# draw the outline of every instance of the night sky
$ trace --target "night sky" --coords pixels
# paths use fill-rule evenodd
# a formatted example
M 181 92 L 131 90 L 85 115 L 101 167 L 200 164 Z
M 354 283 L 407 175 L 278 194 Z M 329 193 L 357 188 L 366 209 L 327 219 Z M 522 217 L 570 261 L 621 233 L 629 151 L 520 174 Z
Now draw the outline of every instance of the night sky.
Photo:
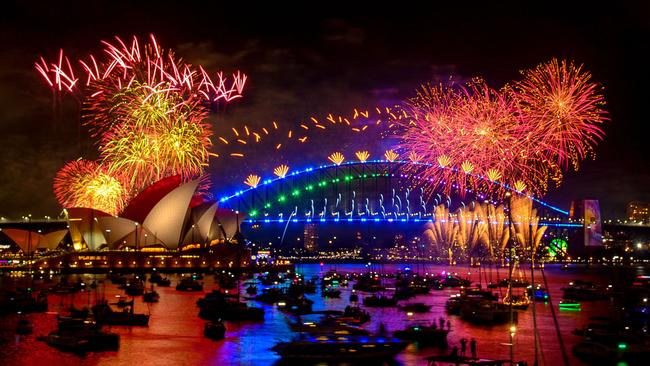
M 274 120 L 296 124 L 312 115 L 349 113 L 356 106 L 367 108 L 394 103 L 411 95 L 418 84 L 450 77 L 461 80 L 480 75 L 496 88 L 519 76 L 519 71 L 555 57 L 572 59 L 583 64 L 604 87 L 611 121 L 605 125 L 606 139 L 596 148 L 597 160 L 584 162 L 579 172 L 567 173 L 561 188 L 551 188 L 545 200 L 567 209 L 572 198 L 597 197 L 606 218 L 623 216 L 626 203 L 633 200 L 650 201 L 649 140 L 644 127 L 647 122 L 650 39 L 650 5 L 627 4 L 602 7 L 593 2 L 568 8 L 563 3 L 540 2 L 539 6 L 495 4 L 476 6 L 464 2 L 457 8 L 428 7 L 399 1 L 390 6 L 374 5 L 356 9 L 349 6 L 319 5 L 286 6 L 258 5 L 248 2 L 242 6 L 218 4 L 211 7 L 188 1 L 177 3 L 158 1 L 136 6 L 119 2 L 57 2 L 6 2 L 0 4 L 0 167 L 0 215 L 14 218 L 31 212 L 35 216 L 56 215 L 60 210 L 51 190 L 54 173 L 67 161 L 80 157 L 96 159 L 96 149 L 86 130 L 79 127 L 79 111 L 73 98 L 66 98 L 60 108 L 52 108 L 52 94 L 32 67 L 39 55 L 54 58 L 60 47 L 73 57 L 99 52 L 99 41 L 117 35 L 126 39 L 136 35 L 143 39 L 153 32 L 164 47 L 170 47 L 189 62 L 204 65 L 208 70 L 231 72 L 240 69 L 250 77 L 244 98 L 212 116 L 216 132 L 245 123 L 254 126 Z M 216 187 L 228 187 L 231 167 L 217 161 L 211 165 Z M 319 164 L 335 147 L 330 139 L 314 146 L 302 159 L 320 156 Z M 236 167 L 243 172 L 271 164 L 261 153 Z M 309 162 L 293 160 L 296 167 Z M 364 141 L 351 141 L 361 147 Z

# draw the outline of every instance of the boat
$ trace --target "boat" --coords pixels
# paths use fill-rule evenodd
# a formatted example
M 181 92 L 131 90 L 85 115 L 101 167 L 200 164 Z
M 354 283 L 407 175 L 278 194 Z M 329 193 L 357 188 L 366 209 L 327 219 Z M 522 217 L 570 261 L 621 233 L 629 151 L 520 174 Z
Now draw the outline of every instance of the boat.
M 529 306 L 531 302 L 526 292 L 522 293 L 524 294 L 518 295 L 512 295 L 511 298 L 508 294 L 503 298 L 502 303 L 507 306 L 511 306 L 515 309 L 522 310 L 526 310 Z
M 85 316 L 87 317 L 62 316 L 58 315 L 57 318 L 58 329 L 61 331 L 72 331 L 87 330 L 100 329 L 100 325 L 91 317 Z
M 341 291 L 330 287 L 326 287 L 321 289 L 321 295 L 322 297 L 333 298 L 339 298 L 341 294 Z
M 125 293 L 130 296 L 138 296 L 143 295 L 143 294 L 145 290 L 144 285 L 142 281 L 135 279 L 137 280 L 128 281 L 125 286 Z
M 279 301 L 277 303 L 278 308 L 285 311 L 298 315 L 304 314 L 308 314 L 312 312 L 313 301 L 303 296 L 297 297 L 286 297 Z
M 177 284 L 176 289 L 178 291 L 203 291 L 203 285 L 199 282 L 197 280 L 186 278 L 184 278 Z
M 271 304 L 276 303 L 285 298 L 285 293 L 281 289 L 274 287 L 269 288 L 262 289 L 262 293 L 257 295 L 254 299 L 261 302 Z
M 258 289 L 256 285 L 250 284 L 246 289 L 246 293 L 252 295 L 258 294 L 257 293 Z
M 443 287 L 468 287 L 471 283 L 471 281 L 466 279 L 461 278 L 455 275 L 449 274 L 448 274 L 442 278 L 440 282 Z
M 119 308 L 123 308 L 127 306 L 133 305 L 133 301 L 128 301 L 128 297 L 119 295 L 114 296 L 117 298 L 117 302 L 109 304 L 112 305 L 114 305 L 118 307 Z
M 443 348 L 447 348 L 447 335 L 450 330 L 438 328 L 434 322 L 432 325 L 418 325 L 410 326 L 405 329 L 393 332 L 393 337 L 405 340 L 416 341 L 420 345 L 429 345 Z
M 534 296 L 535 300 L 537 301 L 541 301 L 545 302 L 548 301 L 549 295 L 549 294 L 548 290 L 543 287 L 540 286 L 542 285 L 537 285 L 534 291 L 532 286 L 527 287 L 527 292 L 529 296 Z
M 471 300 L 463 303 L 460 308 L 460 313 L 461 319 L 477 324 L 484 324 L 488 325 L 495 324 L 509 323 L 511 314 L 509 307 L 503 304 L 487 300 Z M 517 319 L 517 312 L 512 312 L 513 321 Z
M 119 349 L 119 344 L 120 336 L 114 333 L 97 330 L 63 331 L 59 331 L 50 332 L 49 335 L 39 340 L 44 340 L 47 344 L 62 351 L 83 354 L 87 352 L 112 351 Z
M 356 294 L 355 290 L 352 290 L 352 292 L 349 297 L 349 301 L 352 302 L 358 302 L 359 299 L 358 294 Z
M 162 279 L 162 275 L 159 275 L 161 274 L 157 272 L 153 272 L 150 276 L 149 281 L 151 283 L 157 283 Z
M 113 274 L 109 276 L 110 281 L 114 284 L 119 285 L 124 285 L 127 283 L 127 279 L 125 276 L 118 274 Z
M 424 358 L 427 362 L 427 366 L 446 365 L 453 365 L 460 366 L 458 365 L 479 366 L 477 365 L 486 366 L 494 366 L 517 365 L 524 365 L 524 361 L 516 362 L 511 362 L 511 360 L 504 360 L 480 358 L 467 357 L 451 354 L 449 355 L 439 355 L 429 356 Z
M 143 296 L 143 301 L 149 303 L 159 302 L 160 296 L 156 291 L 152 289 L 153 290 L 144 293 Z
M 241 302 L 236 299 L 228 298 L 219 291 L 213 291 L 197 301 L 197 305 L 200 309 L 199 314 L 200 318 L 208 320 L 215 320 L 250 321 L 260 321 L 264 320 L 264 309 L 255 307 L 250 307 L 245 303 Z
M 1 294 L 0 295 L 0 313 L 12 313 L 17 312 L 24 313 L 45 312 L 48 308 L 47 292 L 41 291 L 35 296 L 30 289 L 19 289 L 15 291 L 7 291 Z
M 420 313 L 424 313 L 429 312 L 432 306 L 431 305 L 427 305 L 423 303 L 415 302 L 417 303 L 408 303 L 402 306 L 399 306 L 399 309 L 406 312 Z
M 390 307 L 397 306 L 397 299 L 394 297 L 388 297 L 383 295 L 379 296 L 375 295 L 363 298 L 363 305 L 370 307 Z
M 559 310 L 564 311 L 581 311 L 581 305 L 579 302 L 567 300 L 563 300 L 558 303 L 558 306 Z
M 582 301 L 588 301 L 603 300 L 608 298 L 609 294 L 606 289 L 596 285 L 590 282 L 584 281 L 576 280 L 569 283 L 569 286 L 562 288 L 563 293 L 563 299 L 569 300 Z
M 27 319 L 28 318 L 20 317 L 18 320 L 16 327 L 16 334 L 23 335 L 27 335 L 32 333 L 33 331 L 33 326 L 32 322 Z
M 637 343 L 630 343 L 613 339 L 608 342 L 597 342 L 586 340 L 580 342 L 575 345 L 572 350 L 573 354 L 580 360 L 589 364 L 598 364 L 603 365 L 607 364 L 614 365 L 618 364 L 641 365 L 647 364 L 647 361 L 650 356 L 650 346 L 643 342 Z
M 204 327 L 204 335 L 208 338 L 215 340 L 223 339 L 225 336 L 226 328 L 224 324 L 221 320 L 217 320 L 206 323 Z
M 169 287 L 171 284 L 171 280 L 165 277 L 165 278 L 160 279 L 158 282 L 158 286 L 163 287 Z
M 364 329 L 355 326 L 351 326 L 341 321 L 340 318 L 325 316 L 318 322 L 289 323 L 289 326 L 292 331 L 311 334 L 312 335 L 323 334 L 327 335 L 331 334 L 344 335 L 369 335 L 369 332 Z
M 393 338 L 351 335 L 310 335 L 300 337 L 288 342 L 280 342 L 271 349 L 281 356 L 283 360 L 292 361 L 363 361 L 391 359 L 407 347 L 408 342 Z
M 147 326 L 149 321 L 150 316 L 147 314 L 140 314 L 134 313 L 134 306 L 125 307 L 122 311 L 116 312 L 105 302 L 99 302 L 91 308 L 97 322 L 101 325 L 116 325 L 139 326 Z
M 371 318 L 370 314 L 366 311 L 357 306 L 351 306 L 347 305 L 342 315 L 339 320 L 347 324 L 356 325 L 360 325 L 364 323 L 369 321 Z

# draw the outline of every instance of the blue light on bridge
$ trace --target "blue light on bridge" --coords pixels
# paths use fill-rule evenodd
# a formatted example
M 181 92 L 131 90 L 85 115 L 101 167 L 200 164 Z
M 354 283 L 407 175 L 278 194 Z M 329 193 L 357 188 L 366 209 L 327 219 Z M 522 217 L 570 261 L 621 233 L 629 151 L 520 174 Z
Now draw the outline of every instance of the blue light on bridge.
M 395 165 L 404 164 L 415 165 L 432 166 L 432 164 L 400 160 L 391 162 L 384 160 L 370 160 L 365 162 L 355 161 L 344 162 L 341 166 L 352 165 L 384 164 L 397 164 Z M 532 196 L 528 196 L 533 200 L 543 206 L 565 215 L 569 215 L 569 212 L 561 209 L 538 199 Z M 225 203 L 229 200 L 235 197 L 238 197 L 249 191 L 256 189 L 256 187 L 238 191 L 230 196 L 223 197 L 218 201 Z M 314 171 L 314 167 L 308 167 L 301 171 L 296 171 L 292 172 L 291 176 L 297 176 Z M 339 165 L 333 164 L 321 165 L 315 168 L 319 170 L 339 167 Z M 263 180 L 263 185 L 269 185 L 283 178 L 276 178 L 272 179 Z M 523 194 L 523 193 L 516 191 L 514 188 L 502 183 L 494 182 L 511 191 L 514 191 Z M 479 175 L 469 173 L 467 174 L 480 179 L 486 179 Z M 386 176 L 394 177 L 396 174 L 386 174 Z M 445 168 L 454 171 L 459 171 L 455 168 Z M 429 181 L 433 181 L 430 178 Z
M 365 223 L 372 222 L 377 223 L 381 222 L 398 223 L 421 223 L 431 221 L 426 219 L 416 218 L 404 218 L 398 219 L 392 218 L 374 218 L 370 219 L 365 217 L 355 218 L 346 218 L 344 221 L 337 217 L 329 218 L 322 217 L 316 221 L 323 223 Z M 285 221 L 295 223 L 304 223 L 302 222 L 310 223 L 314 221 L 312 218 L 294 218 L 290 220 L 284 220 L 283 218 L 275 219 L 260 219 L 248 218 L 243 221 L 250 224 L 261 223 L 285 223 Z M 584 225 L 577 223 L 547 222 L 540 222 L 539 225 L 554 227 L 569 227 L 580 228 Z M 444 222 L 448 220 L 440 220 Z

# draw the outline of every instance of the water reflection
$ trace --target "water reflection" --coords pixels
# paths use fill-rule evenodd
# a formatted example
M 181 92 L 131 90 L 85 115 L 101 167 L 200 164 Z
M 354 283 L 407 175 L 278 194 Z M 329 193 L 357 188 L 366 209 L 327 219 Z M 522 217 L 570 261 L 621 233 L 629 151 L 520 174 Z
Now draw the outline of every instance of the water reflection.
M 204 292 L 178 292 L 174 288 L 179 276 L 172 276 L 172 287 L 157 287 L 161 298 L 159 303 L 145 304 L 141 296 L 136 298 L 135 311 L 152 314 L 148 327 L 112 327 L 110 331 L 121 334 L 120 351 L 91 354 L 81 357 L 60 352 L 35 339 L 36 335 L 47 334 L 56 327 L 56 313 L 63 312 L 73 304 L 79 308 L 95 302 L 98 296 L 104 296 L 112 302 L 116 295 L 123 295 L 123 291 L 107 281 L 99 285 L 97 291 L 67 295 L 49 295 L 49 313 L 27 315 L 34 322 L 34 335 L 18 336 L 14 334 L 15 316 L 1 317 L 2 338 L 7 342 L 0 346 L 1 363 L 9 365 L 38 365 L 59 366 L 75 364 L 84 365 L 198 365 L 257 365 L 284 364 L 271 349 L 277 342 L 290 340 L 295 334 L 289 329 L 288 322 L 295 321 L 295 317 L 283 313 L 274 305 L 261 304 L 249 299 L 248 304 L 265 308 L 264 322 L 226 322 L 227 330 L 225 340 L 213 341 L 203 336 L 204 321 L 198 318 L 197 300 L 203 296 Z M 448 336 L 449 346 L 459 346 L 460 338 L 477 339 L 477 356 L 498 359 L 509 359 L 509 324 L 489 326 L 471 325 L 445 313 L 444 303 L 450 295 L 457 293 L 457 289 L 445 289 L 440 291 L 432 290 L 429 295 L 419 295 L 408 302 L 421 302 L 431 306 L 431 312 L 409 314 L 396 308 L 366 308 L 373 318 L 362 327 L 375 333 L 383 323 L 388 332 L 403 329 L 412 324 L 438 321 L 441 317 L 450 322 L 451 331 Z M 571 355 L 571 347 L 580 339 L 570 332 L 586 323 L 589 316 L 606 316 L 611 312 L 613 303 L 606 301 L 584 302 L 580 312 L 558 312 L 558 318 L 571 363 L 577 365 L 582 364 Z M 537 303 L 537 321 L 542 349 L 541 364 L 561 363 L 561 355 L 548 303 Z M 515 360 L 526 360 L 532 364 L 533 356 L 532 311 L 528 309 L 520 314 L 514 341 Z M 570 281 L 579 278 L 605 284 L 608 279 L 597 272 L 565 272 L 554 268 L 546 271 L 549 291 L 556 302 L 562 297 L 561 287 Z M 410 344 L 394 361 L 381 363 L 388 365 L 426 365 L 424 357 L 450 351 Z M 319 293 L 306 296 L 314 301 L 313 311 L 342 310 L 348 303 L 352 287 L 340 287 L 341 298 L 322 298 Z M 326 266 L 314 265 L 299 265 L 298 270 L 308 279 L 316 275 L 321 276 L 331 268 L 340 272 L 368 272 L 368 267 L 356 264 Z M 451 270 L 461 272 L 477 283 L 479 278 L 476 269 L 456 267 Z M 440 272 L 448 268 L 441 266 L 427 265 L 416 268 L 418 272 Z M 374 269 L 387 273 L 405 269 L 403 265 L 385 265 Z M 205 290 L 210 291 L 217 286 L 212 276 L 206 276 L 203 281 Z M 84 275 L 83 279 L 88 283 L 104 277 Z M 317 320 L 315 315 L 303 316 L 302 321 Z M 241 283 L 241 293 L 245 294 L 246 285 Z M 483 278 L 497 276 L 493 271 Z M 266 286 L 258 285 L 260 290 Z

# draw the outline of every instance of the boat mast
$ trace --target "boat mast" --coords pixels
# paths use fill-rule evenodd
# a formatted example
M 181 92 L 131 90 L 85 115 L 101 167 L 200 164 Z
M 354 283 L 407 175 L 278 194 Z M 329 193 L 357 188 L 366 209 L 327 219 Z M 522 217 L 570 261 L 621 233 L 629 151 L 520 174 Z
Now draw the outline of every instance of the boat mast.
M 513 223 L 511 211 L 511 204 L 512 196 L 510 192 L 507 192 L 506 195 L 508 206 L 508 228 L 511 233 L 508 245 L 509 272 L 508 281 L 508 287 L 507 296 L 509 300 L 510 328 L 509 326 L 510 352 L 510 364 L 513 365 L 514 359 L 514 337 L 516 328 L 514 324 L 513 302 L 512 299 L 512 282 L 513 262 L 513 258 L 512 254 L 513 250 L 513 240 L 512 235 L 515 231 L 512 227 Z
M 530 267 L 531 269 L 531 278 L 532 300 L 533 329 L 534 351 L 534 366 L 538 365 L 538 332 L 536 318 L 536 296 L 535 279 L 534 275 L 535 269 L 534 267 L 536 250 L 535 245 L 533 238 L 532 227 L 532 221 L 529 220 L 529 240 L 531 255 Z

